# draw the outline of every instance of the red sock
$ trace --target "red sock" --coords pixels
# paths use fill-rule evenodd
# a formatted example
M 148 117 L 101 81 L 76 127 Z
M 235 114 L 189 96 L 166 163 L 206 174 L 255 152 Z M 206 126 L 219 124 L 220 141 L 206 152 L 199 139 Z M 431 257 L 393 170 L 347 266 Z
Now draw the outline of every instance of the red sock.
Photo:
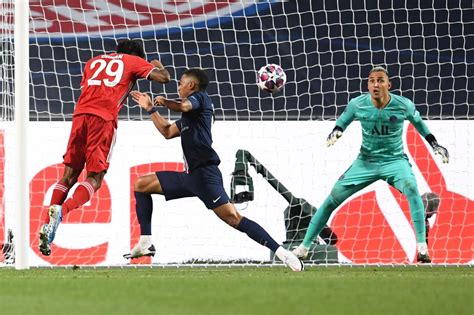
M 65 181 L 59 180 L 55 185 L 53 189 L 50 205 L 61 205 L 64 201 L 66 198 L 70 188 Z M 46 217 L 44 221 L 45 223 L 49 223 L 49 216 L 46 212 Z
M 62 206 L 62 214 L 63 216 L 70 212 L 70 211 L 75 209 L 83 205 L 89 201 L 92 197 L 95 191 L 91 183 L 86 180 L 86 181 L 80 183 L 76 189 L 72 197 L 67 200 Z
M 66 198 L 70 188 L 64 181 L 58 181 L 54 186 L 51 200 L 50 205 L 61 205 L 64 201 Z

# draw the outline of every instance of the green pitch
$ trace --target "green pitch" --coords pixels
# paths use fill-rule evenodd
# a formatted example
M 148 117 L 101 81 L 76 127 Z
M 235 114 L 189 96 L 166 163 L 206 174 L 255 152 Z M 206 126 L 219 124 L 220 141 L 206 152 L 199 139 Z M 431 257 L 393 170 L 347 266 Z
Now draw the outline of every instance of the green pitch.
M 467 267 L 354 267 L 322 267 L 308 268 L 304 273 L 295 273 L 283 268 L 212 268 L 170 269 L 155 268 L 151 269 L 34 269 L 23 271 L 0 268 L 0 312 L 5 315 L 22 314 L 102 314 L 193 314 L 273 314 L 398 314 L 444 314 L 474 314 L 474 269 Z

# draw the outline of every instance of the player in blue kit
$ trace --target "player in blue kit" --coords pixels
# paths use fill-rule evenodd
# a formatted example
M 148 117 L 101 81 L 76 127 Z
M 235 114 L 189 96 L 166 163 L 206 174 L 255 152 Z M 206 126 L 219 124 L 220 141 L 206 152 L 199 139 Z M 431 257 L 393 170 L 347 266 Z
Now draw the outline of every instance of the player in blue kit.
M 410 212 L 416 235 L 418 255 L 417 261 L 423 263 L 431 262 L 427 247 L 425 229 L 424 207 L 411 166 L 403 149 L 403 142 L 402 138 L 404 121 L 409 120 L 432 147 L 435 153 L 442 156 L 443 163 L 448 163 L 449 159 L 448 151 L 437 143 L 436 139 L 421 118 L 412 101 L 404 97 L 390 93 L 391 84 L 386 69 L 382 67 L 375 67 L 369 72 L 368 85 L 369 92 L 351 100 L 342 115 L 337 119 L 335 127 L 327 139 L 327 146 L 333 145 L 350 123 L 355 119 L 361 122 L 363 139 L 359 155 L 346 172 L 339 178 L 329 195 L 313 216 L 303 241 L 293 252 L 300 258 L 306 257 L 313 240 L 320 232 L 327 222 L 332 212 L 350 196 L 381 178 L 405 195 L 410 205 Z
M 176 101 L 157 96 L 154 101 L 155 105 L 167 107 L 168 109 L 182 113 L 181 118 L 174 123 L 170 123 L 160 115 L 147 94 L 136 91 L 131 92 L 132 98 L 144 109 L 149 113 L 154 124 L 160 133 L 167 139 L 174 138 L 180 136 L 185 162 L 186 172 L 162 171 L 141 176 L 134 182 L 134 190 L 136 201 L 136 211 L 141 231 L 140 239 L 138 243 L 125 258 L 135 258 L 143 256 L 154 256 L 156 251 L 152 243 L 151 232 L 151 222 L 153 206 L 151 194 L 163 194 L 167 200 L 196 196 L 224 222 L 242 232 L 246 233 L 250 238 L 273 251 L 278 258 L 294 271 L 303 271 L 303 264 L 294 254 L 280 246 L 259 224 L 239 214 L 229 198 L 223 186 L 222 175 L 218 167 L 220 160 L 217 154 L 212 147 L 212 136 L 211 129 L 214 111 L 212 102 L 206 90 L 209 80 L 205 72 L 200 69 L 189 69 L 184 72 L 179 82 L 178 92 L 181 100 Z

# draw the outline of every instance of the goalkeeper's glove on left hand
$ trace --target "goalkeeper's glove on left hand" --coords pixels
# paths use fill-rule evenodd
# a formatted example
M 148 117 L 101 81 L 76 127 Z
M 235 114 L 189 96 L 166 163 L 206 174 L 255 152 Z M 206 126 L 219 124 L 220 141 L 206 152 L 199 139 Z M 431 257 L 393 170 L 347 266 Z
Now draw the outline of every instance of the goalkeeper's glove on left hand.
M 442 162 L 445 163 L 449 163 L 449 153 L 447 149 L 437 143 L 436 138 L 431 134 L 430 134 L 425 137 L 425 138 L 427 141 L 431 146 L 433 150 L 436 155 L 440 155 L 442 158 Z
M 337 126 L 336 126 L 328 136 L 327 138 L 327 142 L 326 143 L 328 147 L 334 144 L 342 135 L 343 131 L 341 127 Z

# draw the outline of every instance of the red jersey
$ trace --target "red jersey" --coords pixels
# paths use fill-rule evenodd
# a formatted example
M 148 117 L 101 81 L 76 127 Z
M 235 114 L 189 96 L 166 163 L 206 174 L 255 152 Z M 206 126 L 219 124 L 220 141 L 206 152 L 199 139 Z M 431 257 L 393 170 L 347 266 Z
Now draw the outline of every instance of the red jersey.
M 155 67 L 145 60 L 137 56 L 126 54 L 111 53 L 113 54 L 101 55 L 93 58 L 88 61 L 85 66 L 81 84 L 82 91 L 78 101 L 74 112 L 74 116 L 87 113 L 95 115 L 100 117 L 107 121 L 113 120 L 118 121 L 118 113 L 129 93 L 135 84 L 136 80 L 140 78 L 147 78 L 150 73 Z

